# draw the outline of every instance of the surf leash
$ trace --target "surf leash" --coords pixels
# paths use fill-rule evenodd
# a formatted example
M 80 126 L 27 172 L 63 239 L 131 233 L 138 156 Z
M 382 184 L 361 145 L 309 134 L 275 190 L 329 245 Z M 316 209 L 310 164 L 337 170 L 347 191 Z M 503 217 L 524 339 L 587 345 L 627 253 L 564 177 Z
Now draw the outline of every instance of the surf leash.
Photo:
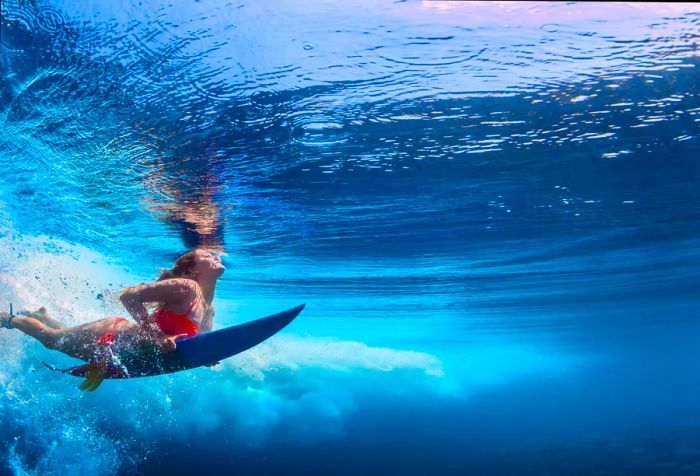
M 1 322 L 0 326 L 8 329 L 12 329 L 13 327 L 11 323 L 12 320 L 15 316 L 13 312 L 13 306 L 11 302 L 10 301 L 9 308 L 9 312 L 7 316 Z

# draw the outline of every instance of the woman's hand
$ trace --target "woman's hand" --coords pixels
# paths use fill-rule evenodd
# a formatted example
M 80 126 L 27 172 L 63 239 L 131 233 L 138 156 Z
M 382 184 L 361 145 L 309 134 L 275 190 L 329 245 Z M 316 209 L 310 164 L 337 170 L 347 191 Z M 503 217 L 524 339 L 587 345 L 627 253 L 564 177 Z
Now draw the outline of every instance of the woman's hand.
M 172 336 L 168 336 L 159 343 L 162 352 L 167 353 L 176 350 L 176 341 L 188 336 L 188 334 L 179 334 Z
M 154 324 L 148 326 L 144 326 L 145 334 L 162 352 L 166 353 L 174 351 L 176 348 L 176 341 L 188 336 L 186 334 L 168 335 L 164 333 Z

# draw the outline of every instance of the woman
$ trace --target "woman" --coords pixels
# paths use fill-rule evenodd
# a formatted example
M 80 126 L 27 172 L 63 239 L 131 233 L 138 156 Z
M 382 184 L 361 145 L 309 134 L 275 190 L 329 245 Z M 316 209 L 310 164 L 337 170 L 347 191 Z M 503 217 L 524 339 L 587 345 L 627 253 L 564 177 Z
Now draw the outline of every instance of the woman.
M 0 326 L 8 328 L 15 328 L 37 339 L 47 348 L 60 351 L 70 356 L 94 363 L 94 369 L 80 388 L 94 391 L 101 382 L 113 346 L 130 345 L 140 341 L 148 340 L 157 344 L 164 353 L 175 350 L 177 340 L 211 330 L 214 313 L 212 305 L 216 283 L 225 270 L 220 258 L 208 251 L 199 249 L 189 252 L 179 257 L 172 269 L 164 271 L 156 282 L 132 287 L 123 291 L 119 298 L 135 322 L 129 321 L 122 317 L 112 317 L 72 327 L 67 327 L 48 316 L 44 307 L 33 313 L 25 312 L 15 315 L 0 312 Z M 149 315 L 144 303 L 158 303 L 158 308 Z

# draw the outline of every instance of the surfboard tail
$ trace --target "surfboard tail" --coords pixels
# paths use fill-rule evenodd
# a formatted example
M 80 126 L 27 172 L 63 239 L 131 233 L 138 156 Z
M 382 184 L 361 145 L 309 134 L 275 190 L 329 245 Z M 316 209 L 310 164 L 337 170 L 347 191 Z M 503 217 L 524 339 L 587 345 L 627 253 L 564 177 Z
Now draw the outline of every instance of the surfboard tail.
M 64 369 L 60 369 L 43 361 L 40 361 L 50 370 L 77 377 L 86 377 L 91 368 L 91 364 L 85 364 Z M 105 378 L 112 379 L 121 379 L 130 377 L 125 371 L 117 366 L 109 364 Z
M 105 377 L 105 378 L 110 379 L 122 379 L 130 377 L 124 370 L 117 366 L 110 364 L 109 363 Z M 85 364 L 80 366 L 72 367 L 63 371 L 63 372 L 73 376 L 80 377 L 86 377 L 88 372 L 91 370 L 90 364 Z

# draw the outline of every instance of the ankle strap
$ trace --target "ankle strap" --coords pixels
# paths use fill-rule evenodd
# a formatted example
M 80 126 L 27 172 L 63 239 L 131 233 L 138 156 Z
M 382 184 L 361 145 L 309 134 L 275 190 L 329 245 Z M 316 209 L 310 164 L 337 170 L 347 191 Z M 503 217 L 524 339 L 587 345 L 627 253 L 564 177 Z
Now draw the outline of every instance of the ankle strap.
M 11 329 L 13 328 L 12 324 L 12 320 L 15 316 L 13 313 L 13 307 L 11 302 L 10 304 L 9 313 L 5 322 L 4 325 L 6 328 Z

